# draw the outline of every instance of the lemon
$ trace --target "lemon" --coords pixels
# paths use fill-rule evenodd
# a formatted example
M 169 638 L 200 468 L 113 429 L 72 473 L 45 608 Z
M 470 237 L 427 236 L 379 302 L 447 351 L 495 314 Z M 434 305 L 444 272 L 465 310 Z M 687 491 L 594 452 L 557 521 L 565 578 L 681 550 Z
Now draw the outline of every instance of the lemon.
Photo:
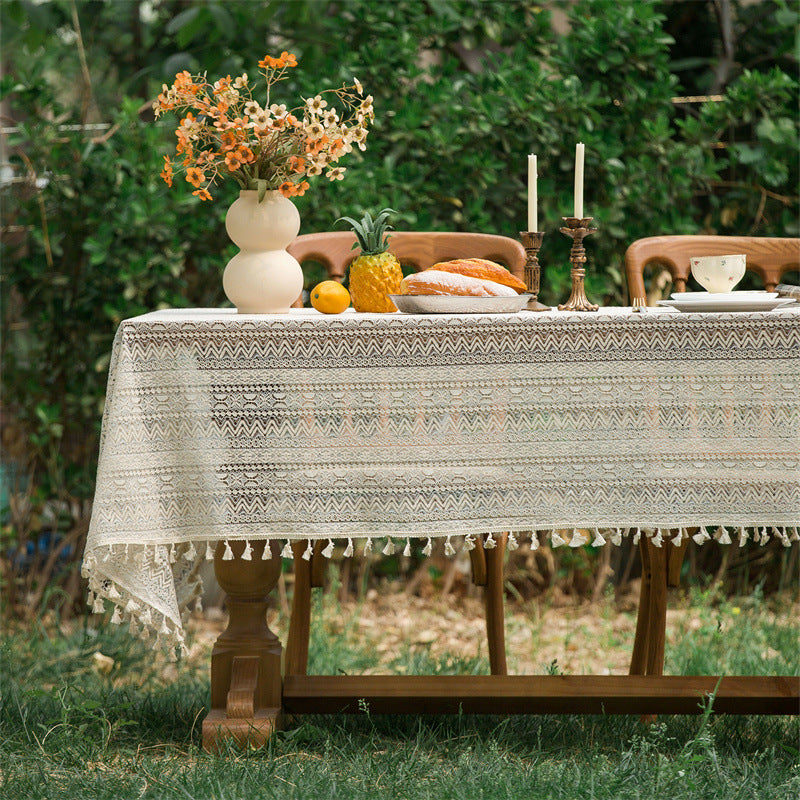
M 311 292 L 310 297 L 312 306 L 317 310 L 326 314 L 338 314 L 343 312 L 350 304 L 351 298 L 347 289 L 336 281 L 332 280 L 320 282 Z

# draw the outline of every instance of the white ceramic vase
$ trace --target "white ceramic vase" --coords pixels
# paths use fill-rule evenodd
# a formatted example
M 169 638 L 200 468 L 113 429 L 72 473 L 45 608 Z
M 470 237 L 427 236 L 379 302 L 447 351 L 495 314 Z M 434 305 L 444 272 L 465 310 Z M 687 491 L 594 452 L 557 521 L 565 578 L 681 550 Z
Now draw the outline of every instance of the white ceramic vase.
M 223 287 L 226 295 L 240 313 L 261 314 L 285 314 L 302 293 L 303 275 L 300 263 L 285 250 L 299 233 L 300 217 L 295 205 L 277 190 L 267 192 L 261 203 L 257 202 L 257 192 L 253 190 L 241 190 L 238 198 L 230 207 L 226 216 L 226 229 L 231 239 L 241 250 L 228 263 L 223 274 Z

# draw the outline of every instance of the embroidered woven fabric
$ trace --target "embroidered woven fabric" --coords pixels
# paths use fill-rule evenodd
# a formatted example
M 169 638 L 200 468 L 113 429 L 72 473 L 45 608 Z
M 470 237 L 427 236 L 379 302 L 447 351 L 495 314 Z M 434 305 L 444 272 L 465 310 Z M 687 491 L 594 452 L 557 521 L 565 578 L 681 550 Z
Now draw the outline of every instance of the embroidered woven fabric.
M 622 308 L 597 312 L 496 315 L 324 315 L 302 309 L 285 316 L 253 316 L 203 309 L 157 312 L 123 322 L 113 345 L 95 499 L 84 564 L 93 596 L 113 600 L 135 627 L 157 632 L 170 646 L 182 641 L 181 614 L 198 590 L 197 565 L 212 543 L 229 541 L 452 536 L 573 529 L 640 529 L 654 535 L 691 526 L 758 527 L 781 532 L 800 521 L 800 311 L 725 314 L 632 313 Z

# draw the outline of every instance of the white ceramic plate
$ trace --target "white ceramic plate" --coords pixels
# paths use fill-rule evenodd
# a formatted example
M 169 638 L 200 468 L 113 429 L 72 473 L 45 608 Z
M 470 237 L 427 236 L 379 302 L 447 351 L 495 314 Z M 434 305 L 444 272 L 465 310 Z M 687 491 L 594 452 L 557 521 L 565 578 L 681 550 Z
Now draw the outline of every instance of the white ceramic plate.
M 478 297 L 468 296 L 438 295 L 388 295 L 402 313 L 422 314 L 487 313 L 517 313 L 525 307 L 531 295 L 526 293 L 511 297 L 507 296 Z
M 770 297 L 758 298 L 751 295 L 747 297 L 732 298 L 729 294 L 719 299 L 711 299 L 711 295 L 704 300 L 664 300 L 658 301 L 658 305 L 671 307 L 683 312 L 734 312 L 757 311 L 769 311 L 796 302 L 791 298 L 778 298 Z
M 683 301 L 696 300 L 710 301 L 711 300 L 724 300 L 734 298 L 752 298 L 761 299 L 778 297 L 778 293 L 774 292 L 768 293 L 764 291 L 755 291 L 739 291 L 724 293 L 710 293 L 705 291 L 695 292 L 678 292 L 670 294 L 671 299 Z

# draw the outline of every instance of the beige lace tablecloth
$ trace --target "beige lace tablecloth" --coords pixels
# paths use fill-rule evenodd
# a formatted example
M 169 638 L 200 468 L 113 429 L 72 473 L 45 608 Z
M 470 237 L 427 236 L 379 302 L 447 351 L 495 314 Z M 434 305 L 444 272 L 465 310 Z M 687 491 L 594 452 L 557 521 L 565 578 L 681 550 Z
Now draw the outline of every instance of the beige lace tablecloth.
M 197 566 L 219 542 L 229 556 L 229 542 L 254 539 L 293 540 L 324 540 L 329 555 L 336 539 L 352 554 L 354 538 L 389 553 L 416 537 L 446 537 L 446 551 L 473 546 L 475 536 L 511 530 L 510 547 L 525 535 L 535 547 L 544 534 L 552 545 L 593 543 L 618 542 L 627 534 L 679 541 L 687 526 L 703 526 L 695 540 L 746 538 L 751 527 L 762 542 L 775 535 L 790 543 L 800 519 L 800 311 L 725 314 L 633 313 L 625 309 L 602 309 L 597 313 L 523 313 L 511 315 L 324 315 L 302 309 L 285 316 L 249 316 L 223 310 L 160 311 L 123 322 L 116 337 L 110 370 L 94 506 L 84 562 L 94 608 L 102 611 L 104 598 L 116 603 L 114 619 L 156 634 L 170 647 L 182 644 L 182 615 L 199 589 Z

